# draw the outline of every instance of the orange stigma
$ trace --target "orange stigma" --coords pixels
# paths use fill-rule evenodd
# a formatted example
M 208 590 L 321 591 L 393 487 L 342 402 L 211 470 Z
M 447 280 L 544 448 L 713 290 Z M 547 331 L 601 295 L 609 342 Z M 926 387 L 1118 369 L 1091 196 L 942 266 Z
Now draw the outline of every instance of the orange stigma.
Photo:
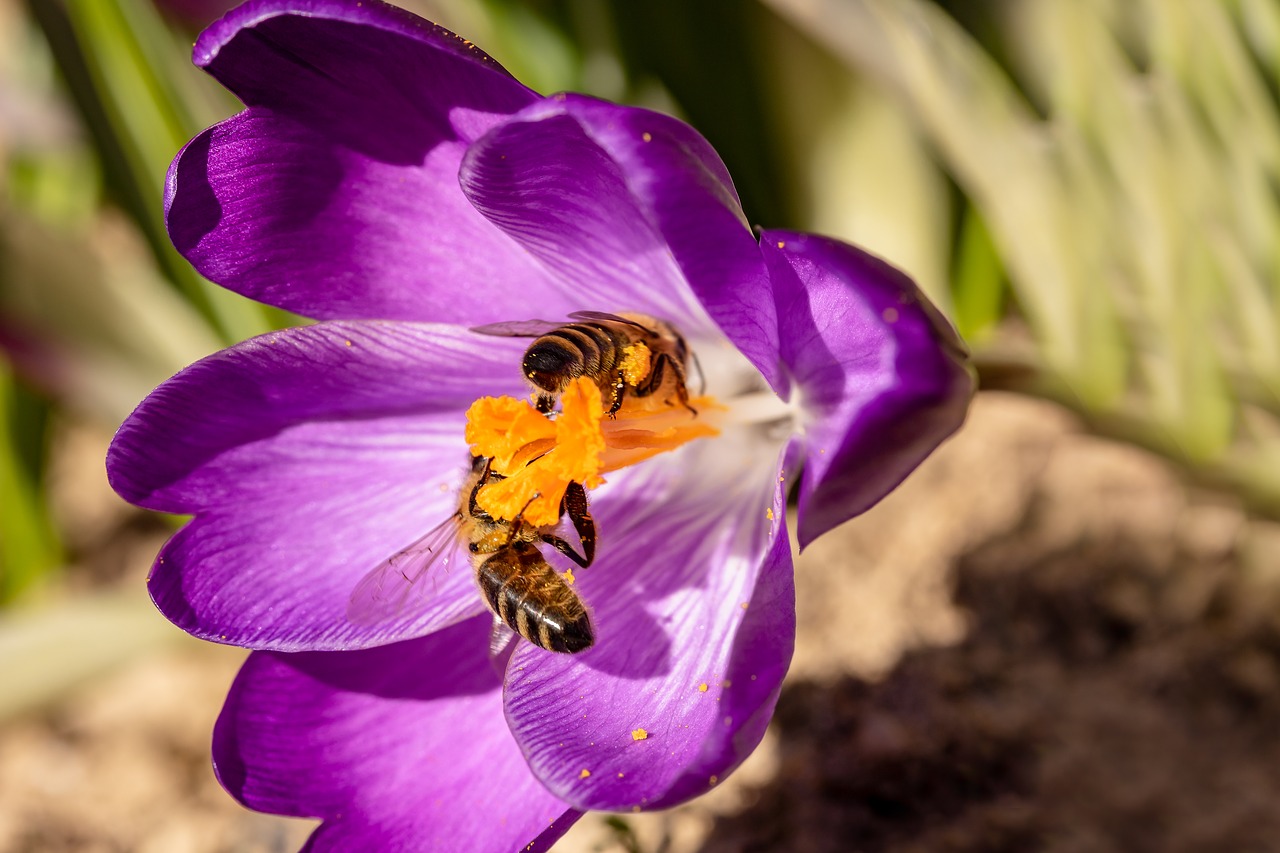
M 604 482 L 602 475 L 676 448 L 696 438 L 714 436 L 720 432 L 710 421 L 725 409 L 708 396 L 691 401 L 698 413 L 651 398 L 628 397 L 613 418 L 606 414 L 600 390 L 594 381 L 580 376 L 561 396 L 561 410 L 554 420 L 537 411 L 529 402 L 508 397 L 486 397 L 476 400 L 468 410 L 465 436 L 473 456 L 492 457 L 491 471 L 502 476 L 485 485 L 475 497 L 480 508 L 496 519 L 512 521 L 519 517 L 536 526 L 551 526 L 559 522 L 561 501 L 570 482 L 577 482 L 591 490 Z

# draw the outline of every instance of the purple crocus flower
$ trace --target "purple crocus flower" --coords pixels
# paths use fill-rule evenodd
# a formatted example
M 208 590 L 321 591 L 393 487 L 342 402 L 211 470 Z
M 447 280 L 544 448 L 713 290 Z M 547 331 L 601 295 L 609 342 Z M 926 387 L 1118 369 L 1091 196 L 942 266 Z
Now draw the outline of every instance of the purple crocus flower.
M 157 389 L 120 428 L 107 461 L 111 483 L 124 498 L 149 509 L 195 516 L 160 552 L 148 583 L 159 610 L 193 636 L 255 649 L 233 686 L 213 738 L 216 773 L 233 796 L 256 810 L 323 819 L 308 850 L 543 850 L 584 811 L 662 808 L 693 798 L 723 780 L 760 742 L 792 654 L 795 620 L 785 497 L 797 482 L 800 545 L 873 505 L 961 422 L 973 386 L 960 343 L 907 277 L 866 253 L 830 238 L 749 228 L 726 170 L 711 146 L 687 125 L 664 115 L 575 95 L 538 96 L 461 38 L 376 0 L 255 0 L 212 25 L 195 44 L 195 61 L 240 97 L 247 109 L 195 137 L 173 162 L 166 187 L 167 224 L 174 243 L 201 273 L 232 290 L 320 321 L 247 341 L 192 365 Z M 453 514 L 469 463 L 464 413 L 480 395 L 528 395 L 520 370 L 524 340 L 476 335 L 472 326 L 537 318 L 561 319 L 578 311 L 642 312 L 672 323 L 696 351 L 719 433 L 614 472 L 589 496 L 599 532 L 598 556 L 574 586 L 591 606 L 596 645 L 580 655 L 552 654 L 521 640 L 505 662 L 489 653 L 490 621 L 463 555 L 428 577 L 429 595 L 372 625 L 347 617 L 353 590 L 367 572 Z

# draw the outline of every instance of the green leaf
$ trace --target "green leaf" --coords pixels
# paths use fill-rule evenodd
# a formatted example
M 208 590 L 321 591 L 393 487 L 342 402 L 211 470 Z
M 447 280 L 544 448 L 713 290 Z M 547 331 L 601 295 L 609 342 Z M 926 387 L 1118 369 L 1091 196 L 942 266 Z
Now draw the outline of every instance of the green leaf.
M 22 393 L 16 384 L 7 361 L 0 359 L 0 524 L 0 602 L 9 602 L 31 588 L 57 568 L 61 560 L 60 548 L 39 483 L 43 467 L 43 404 Z

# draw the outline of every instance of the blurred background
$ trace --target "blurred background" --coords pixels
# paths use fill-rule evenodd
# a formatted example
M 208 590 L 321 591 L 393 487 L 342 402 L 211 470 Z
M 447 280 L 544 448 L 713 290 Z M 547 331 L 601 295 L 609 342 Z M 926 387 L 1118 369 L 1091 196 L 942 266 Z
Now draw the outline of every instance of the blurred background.
M 798 562 L 800 627 L 796 662 L 767 741 L 742 771 L 705 799 L 662 815 L 584 818 L 558 851 L 1280 851 L 1280 424 L 1280 0 L 401 0 L 400 4 L 473 40 L 538 91 L 578 90 L 686 118 L 722 152 L 753 224 L 819 231 L 859 243 L 910 272 L 970 342 L 983 388 L 966 429 L 881 506 L 819 542 Z M 223 291 L 197 276 L 168 244 L 160 205 L 166 168 L 181 144 L 238 105 L 188 61 L 193 35 L 233 4 L 216 0 L 0 0 L 0 851 L 220 851 L 297 849 L 310 825 L 246 813 L 216 786 L 206 757 L 210 728 L 243 653 L 192 642 L 150 608 L 143 581 L 155 550 L 182 520 L 146 515 L 119 502 L 106 483 L 102 459 L 114 428 L 156 383 L 210 351 L 298 320 Z

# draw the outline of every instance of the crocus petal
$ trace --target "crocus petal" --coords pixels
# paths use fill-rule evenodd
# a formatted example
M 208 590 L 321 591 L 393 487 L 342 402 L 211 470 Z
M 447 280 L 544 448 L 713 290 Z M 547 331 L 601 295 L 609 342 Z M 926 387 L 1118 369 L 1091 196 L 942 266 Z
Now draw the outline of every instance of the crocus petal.
M 374 625 L 351 624 L 345 616 L 351 593 L 364 574 L 452 515 L 469 457 L 462 439 L 465 409 L 479 389 L 520 394 L 518 342 L 479 337 L 453 327 L 367 322 L 323 324 L 269 334 L 216 354 L 183 371 L 156 390 L 121 427 L 108 455 L 108 474 L 116 491 L 142 507 L 197 515 L 161 552 L 150 578 L 151 593 L 165 616 L 197 637 L 253 647 L 292 650 L 360 647 L 416 636 L 480 609 L 467 561 L 454 558 L 450 570 L 433 572 L 425 608 L 392 613 Z
M 780 325 L 781 355 L 800 397 L 805 461 L 798 502 L 799 538 L 802 548 L 828 530 L 870 507 L 904 479 L 935 447 L 962 424 L 974 384 L 965 349 L 953 329 L 903 273 L 870 254 L 834 239 L 782 231 L 765 231 L 760 242 L 770 270 Z
M 458 191 L 457 170 L 467 144 L 503 117 L 537 99 L 490 58 L 449 32 L 375 0 L 360 4 L 314 0 L 247 3 L 207 30 L 195 46 L 195 61 L 238 95 L 250 109 L 198 135 L 179 155 L 169 171 L 166 193 L 167 224 L 176 247 L 207 277 L 245 295 L 316 318 L 385 318 L 476 324 L 532 315 L 549 301 L 571 304 L 536 262 L 475 211 Z
M 596 564 L 579 572 L 576 586 L 593 609 L 596 646 L 573 657 L 551 655 L 522 643 L 507 668 L 507 717 L 535 772 L 554 793 L 577 808 L 613 810 L 667 807 L 705 792 L 749 755 L 762 737 L 792 654 L 795 624 L 792 567 L 785 522 L 785 490 L 778 472 L 781 458 L 748 441 L 736 446 L 729 434 L 698 448 L 697 444 L 619 475 L 598 493 L 593 508 L 601 533 Z M 755 451 L 744 459 L 737 450 Z
M 769 277 L 726 170 L 709 143 L 682 122 L 647 110 L 620 106 L 578 95 L 558 95 L 535 104 L 488 133 L 469 150 L 460 174 L 463 190 L 480 211 L 556 273 L 580 287 L 587 308 L 595 298 L 607 305 L 636 306 L 682 325 L 686 334 L 699 335 L 705 311 L 778 391 L 785 388 L 785 379 L 777 369 L 777 330 L 772 301 L 753 301 L 741 295 L 758 293 Z
M 214 765 L 221 783 L 244 805 L 266 812 L 324 819 L 306 849 L 314 851 L 515 851 L 535 841 L 543 850 L 581 815 L 551 795 L 532 774 L 502 720 L 501 683 L 486 659 L 490 619 L 481 616 L 419 640 L 359 652 L 285 654 L 257 652 L 251 655 L 233 685 L 214 732 Z

